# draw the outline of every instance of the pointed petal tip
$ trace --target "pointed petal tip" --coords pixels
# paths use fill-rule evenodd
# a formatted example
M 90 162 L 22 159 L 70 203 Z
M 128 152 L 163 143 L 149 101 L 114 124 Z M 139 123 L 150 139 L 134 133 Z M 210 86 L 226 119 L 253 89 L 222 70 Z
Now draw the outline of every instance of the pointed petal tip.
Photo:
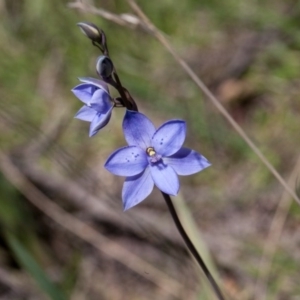
M 124 197 L 124 195 L 122 195 L 123 212 L 128 211 L 128 210 L 136 205 L 138 204 L 136 202 L 136 204 L 132 201 L 126 201 Z
M 154 185 L 154 183 L 150 173 L 150 169 L 146 169 L 143 173 L 131 177 L 127 177 L 124 183 L 122 191 L 122 197 L 123 207 L 124 211 L 129 209 L 137 205 L 143 201 L 149 196 L 153 189 Z
M 143 199 L 138 201 L 133 202 L 131 201 L 126 201 L 126 203 L 123 199 L 123 212 L 127 211 L 132 208 L 136 206 L 141 202 L 145 200 L 146 198 Z
M 188 148 L 182 147 L 178 152 L 173 155 L 169 157 L 165 158 L 166 163 L 170 165 L 175 171 L 178 175 L 185 176 L 194 174 L 199 172 L 212 165 L 211 164 L 203 155 L 202 155 L 194 150 Z
M 132 206 L 127 206 L 129 205 L 125 206 L 127 205 L 123 205 L 123 212 L 125 212 L 129 210 Z
M 89 135 L 90 138 L 94 137 L 100 130 L 101 129 L 95 129 L 97 130 L 94 129 L 92 130 L 90 130 Z
M 76 97 L 76 89 L 77 85 L 76 87 L 75 87 L 70 90 Z
M 201 156 L 204 161 L 203 165 L 203 169 L 207 168 L 213 165 L 212 164 L 212 163 L 205 158 L 205 157 L 201 155 Z
M 169 196 L 177 196 L 179 192 L 180 188 L 180 185 L 179 185 L 176 192 L 174 190 L 172 193 L 168 193 Z
M 77 77 L 80 82 L 93 85 L 98 87 L 99 88 L 103 89 L 108 93 L 109 93 L 108 86 L 104 81 L 96 78 L 90 77 Z
M 100 128 L 98 129 L 91 128 L 93 127 L 91 126 L 90 125 L 89 136 L 91 139 L 93 137 L 99 132 Z

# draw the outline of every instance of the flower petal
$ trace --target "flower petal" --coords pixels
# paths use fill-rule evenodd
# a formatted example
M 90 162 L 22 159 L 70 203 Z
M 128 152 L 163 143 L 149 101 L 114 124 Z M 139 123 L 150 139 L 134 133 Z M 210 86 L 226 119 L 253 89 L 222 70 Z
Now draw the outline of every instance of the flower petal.
M 85 105 L 78 111 L 74 117 L 81 120 L 85 121 L 92 122 L 92 121 L 95 117 L 97 113 L 95 110 Z
M 84 83 L 78 85 L 74 88 L 71 90 L 77 98 L 81 101 L 86 104 L 88 104 L 91 99 L 93 94 L 97 88 L 96 86 L 89 84 Z
M 173 195 L 177 195 L 177 194 L 179 190 L 179 182 L 178 177 L 174 170 L 169 166 L 166 164 L 161 160 L 160 162 L 154 164 L 150 164 L 150 167 L 151 175 L 153 179 L 156 186 L 162 191 L 168 194 Z
M 109 110 L 113 105 L 111 101 L 110 102 L 110 97 L 108 93 L 105 91 L 101 89 L 97 89 L 94 93 L 91 99 L 88 104 L 88 106 L 96 110 L 98 112 L 106 114 Z
M 155 128 L 152 122 L 144 115 L 138 112 L 127 110 L 123 122 L 123 127 L 124 135 L 128 145 L 133 145 L 138 146 L 144 150 L 151 145 L 150 142 L 153 135 L 155 131 Z
M 184 142 L 186 134 L 186 123 L 181 120 L 172 120 L 165 123 L 160 127 L 157 130 L 153 136 L 151 145 L 153 146 L 156 152 L 163 156 L 169 156 L 177 152 L 182 146 Z
M 149 168 L 146 168 L 146 170 L 140 174 L 131 177 L 127 177 L 124 183 L 122 192 L 123 206 L 124 210 L 127 210 L 132 207 L 136 205 L 142 201 L 152 192 L 154 185 L 154 183 L 152 177 L 151 177 Z
M 141 148 L 134 146 L 128 146 L 119 149 L 112 153 L 105 163 L 105 168 L 109 171 L 115 175 L 124 176 L 134 176 L 141 173 L 145 169 L 148 164 L 147 154 Z
M 178 152 L 173 155 L 169 157 L 164 157 L 164 161 L 173 168 L 178 175 L 190 175 L 199 172 L 208 167 L 211 165 L 207 159 L 203 156 L 195 151 L 191 149 L 185 148 L 181 148 Z
M 111 109 L 105 114 L 97 113 L 93 120 L 92 121 L 90 126 L 89 137 L 91 137 L 95 135 L 99 130 L 105 126 L 106 126 L 109 121 L 111 117 L 111 113 L 113 108 L 112 106 Z
M 109 90 L 107 84 L 103 81 L 95 78 L 87 77 L 79 77 L 78 79 L 82 82 L 87 83 L 93 85 L 94 85 L 99 88 L 102 89 L 104 89 L 108 94 Z

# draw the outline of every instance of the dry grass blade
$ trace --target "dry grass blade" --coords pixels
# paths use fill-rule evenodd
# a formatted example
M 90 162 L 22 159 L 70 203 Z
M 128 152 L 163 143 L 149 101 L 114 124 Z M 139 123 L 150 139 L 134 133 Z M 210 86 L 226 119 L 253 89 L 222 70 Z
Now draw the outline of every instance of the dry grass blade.
M 102 17 L 121 26 L 125 26 L 133 29 L 138 28 L 140 28 L 146 31 L 150 30 L 145 26 L 144 22 L 140 21 L 140 19 L 132 15 L 127 14 L 123 14 L 119 15 L 118 14 L 114 14 L 106 10 L 97 8 L 93 6 L 86 3 L 84 3 L 80 1 L 74 1 L 76 2 L 72 2 L 68 3 L 68 7 L 81 10 L 85 12 L 88 12 Z
M 260 263 L 258 273 L 256 284 L 254 291 L 254 298 L 263 300 L 266 299 L 267 293 L 267 286 L 269 274 L 271 269 L 272 263 L 273 258 L 276 252 L 277 246 L 280 239 L 287 216 L 292 203 L 292 200 L 287 192 L 283 192 L 281 199 L 280 199 L 275 213 L 270 227 L 267 240 L 264 246 L 263 253 Z M 300 169 L 300 156 L 299 156 L 296 164 L 288 180 L 288 183 L 291 187 L 295 185 L 297 177 L 299 173 Z
M 187 64 L 176 52 L 166 38 L 164 34 L 160 32 L 143 12 L 134 0 L 127 0 L 130 6 L 139 17 L 133 22 L 137 24 L 152 35 L 168 50 L 175 60 L 190 77 L 200 89 L 208 98 L 242 138 L 259 158 L 267 168 L 281 184 L 293 199 L 300 205 L 300 199 L 295 192 L 286 182 L 256 145 L 251 140 L 246 133 L 232 117 L 218 100 L 207 87 Z M 73 3 L 69 3 L 69 7 L 83 10 L 99 15 L 106 19 L 122 26 L 127 26 L 131 23 L 127 21 L 120 16 L 112 14 L 107 11 L 99 10 L 92 6 L 86 6 L 88 5 L 78 1 Z M 128 26 L 135 29 L 138 26 Z M 111 15 L 115 16 L 111 17 Z
M 140 18 L 145 24 L 160 43 L 168 50 L 175 60 L 184 70 L 214 105 L 219 111 L 238 133 L 268 169 L 275 177 L 294 200 L 300 205 L 300 200 L 295 192 L 285 181 L 269 161 L 259 149 L 252 141 L 245 132 L 231 116 L 223 106 L 207 87 L 194 72 L 188 65 L 176 52 L 166 38 L 154 25 L 149 19 L 143 12 L 134 0 L 126 0 L 134 11 Z
M 182 289 L 182 285 L 148 263 L 111 240 L 100 234 L 94 229 L 65 211 L 53 202 L 25 178 L 25 177 L 14 165 L 8 156 L 0 152 L 0 168 L 5 177 L 36 207 L 61 226 L 71 232 L 78 237 L 87 242 L 106 255 L 115 260 L 139 274 L 139 275 L 152 282 L 159 287 L 167 294 L 171 295 L 177 299 L 179 290 Z

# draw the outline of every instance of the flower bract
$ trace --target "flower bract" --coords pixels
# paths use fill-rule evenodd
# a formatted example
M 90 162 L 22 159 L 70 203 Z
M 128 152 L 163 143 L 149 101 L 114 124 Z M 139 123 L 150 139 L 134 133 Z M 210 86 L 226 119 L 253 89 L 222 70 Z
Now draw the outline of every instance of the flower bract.
M 211 165 L 205 157 L 193 150 L 182 147 L 186 134 L 186 123 L 182 120 L 171 120 L 164 123 L 156 130 L 152 122 L 144 115 L 138 112 L 127 110 L 123 122 L 123 130 L 128 146 L 119 149 L 112 153 L 105 164 L 107 170 L 116 175 L 127 177 L 123 186 L 122 194 L 124 211 L 143 201 L 152 191 L 155 184 L 162 192 L 171 195 L 177 195 L 180 186 L 179 185 L 178 175 L 190 175 L 198 172 Z
M 102 128 L 108 123 L 110 119 L 113 106 L 106 83 L 98 79 L 82 77 L 78 79 L 83 83 L 76 86 L 72 91 L 78 99 L 82 101 L 85 105 L 76 113 L 75 118 L 85 121 L 90 122 L 89 136 L 92 137 Z

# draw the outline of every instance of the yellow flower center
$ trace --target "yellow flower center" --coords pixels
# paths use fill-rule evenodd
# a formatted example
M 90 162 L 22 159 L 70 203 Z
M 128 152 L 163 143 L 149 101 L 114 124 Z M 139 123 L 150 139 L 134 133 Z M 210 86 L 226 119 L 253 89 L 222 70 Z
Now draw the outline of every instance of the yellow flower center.
M 148 147 L 146 150 L 146 154 L 147 152 L 148 156 L 152 157 L 156 155 L 156 153 L 153 147 Z

